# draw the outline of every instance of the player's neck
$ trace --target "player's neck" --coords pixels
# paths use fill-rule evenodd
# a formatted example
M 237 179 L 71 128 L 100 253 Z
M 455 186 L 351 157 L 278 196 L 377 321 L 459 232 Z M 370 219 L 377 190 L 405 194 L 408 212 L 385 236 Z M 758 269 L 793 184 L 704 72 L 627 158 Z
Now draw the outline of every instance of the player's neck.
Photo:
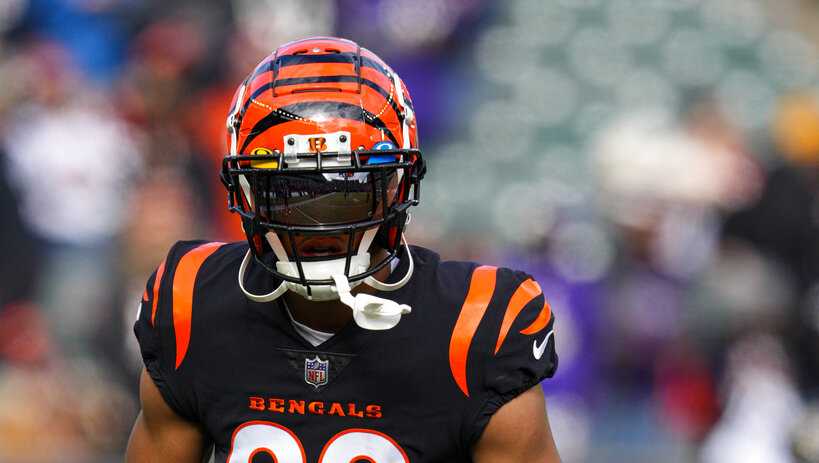
M 320 302 L 307 300 L 299 295 L 288 291 L 284 295 L 287 306 L 294 320 L 313 329 L 329 333 L 335 333 L 351 322 L 352 312 L 349 307 L 338 300 Z M 384 281 L 389 277 L 391 265 L 387 265 L 372 276 L 380 281 Z M 371 293 L 376 291 L 371 287 L 363 283 L 353 288 L 352 293 Z M 374 260 L 378 262 L 385 256 L 379 251 Z
M 308 327 L 322 332 L 335 333 L 345 326 L 349 322 L 352 317 L 352 313 L 348 307 L 339 301 L 328 301 L 322 302 L 310 301 L 292 292 L 285 293 L 286 304 L 294 320 Z

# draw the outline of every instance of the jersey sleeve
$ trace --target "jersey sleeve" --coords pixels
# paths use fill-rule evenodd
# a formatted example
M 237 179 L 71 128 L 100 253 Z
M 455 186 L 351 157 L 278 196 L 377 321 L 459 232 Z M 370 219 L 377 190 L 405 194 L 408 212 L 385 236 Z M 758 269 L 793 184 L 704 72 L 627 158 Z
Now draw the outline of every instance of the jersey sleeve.
M 141 301 L 137 319 L 134 325 L 134 332 L 136 336 L 145 368 L 165 401 L 175 413 L 188 420 L 195 420 L 196 408 L 194 397 L 183 376 L 177 369 L 174 363 L 174 336 L 172 312 L 173 275 L 180 250 L 184 245 L 177 243 L 148 279 Z
M 499 268 L 494 296 L 479 335 L 482 341 L 477 354 L 482 357 L 479 380 L 482 381 L 471 404 L 471 411 L 467 414 L 466 433 L 465 437 L 470 448 L 477 442 L 493 414 L 505 404 L 543 380 L 552 377 L 557 369 L 558 359 L 555 347 L 554 320 L 550 305 L 537 282 L 527 274 Z

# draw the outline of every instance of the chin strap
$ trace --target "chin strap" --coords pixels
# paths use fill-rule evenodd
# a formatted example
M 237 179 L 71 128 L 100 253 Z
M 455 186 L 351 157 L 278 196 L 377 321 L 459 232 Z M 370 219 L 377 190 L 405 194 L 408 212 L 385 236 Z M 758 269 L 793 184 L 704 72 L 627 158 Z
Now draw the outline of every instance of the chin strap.
M 355 295 L 351 294 L 351 287 L 347 277 L 342 274 L 336 274 L 331 276 L 335 284 L 332 288 L 338 295 L 340 301 L 351 308 L 356 324 L 362 328 L 370 330 L 385 330 L 393 328 L 400 322 L 401 316 L 411 312 L 411 307 L 405 304 L 399 304 L 394 301 L 368 294 L 360 293 Z M 260 295 L 251 293 L 244 287 L 244 276 L 252 257 L 249 249 L 243 259 L 239 269 L 238 282 L 241 290 L 251 301 L 263 303 L 271 302 L 284 294 L 288 289 L 287 281 L 282 281 L 278 287 L 269 293 Z M 394 291 L 404 286 L 412 277 L 414 270 L 414 261 L 408 243 L 402 234 L 408 262 L 407 273 L 398 281 L 394 283 L 384 283 L 371 276 L 364 279 L 364 283 L 379 291 Z
M 239 287 L 246 297 L 255 302 L 265 303 L 275 300 L 287 291 L 287 285 L 285 281 L 282 281 L 276 289 L 269 293 L 261 295 L 250 293 L 245 287 L 243 282 L 247 267 L 252 257 L 251 250 L 248 250 L 245 255 L 240 266 L 238 276 Z
M 414 261 L 412 257 L 411 252 L 406 240 L 402 235 L 402 239 L 404 243 L 406 254 L 408 261 L 408 268 L 406 274 L 397 282 L 391 284 L 382 282 L 376 279 L 372 276 L 365 278 L 364 283 L 379 291 L 393 291 L 399 289 L 405 285 L 413 275 L 414 269 Z

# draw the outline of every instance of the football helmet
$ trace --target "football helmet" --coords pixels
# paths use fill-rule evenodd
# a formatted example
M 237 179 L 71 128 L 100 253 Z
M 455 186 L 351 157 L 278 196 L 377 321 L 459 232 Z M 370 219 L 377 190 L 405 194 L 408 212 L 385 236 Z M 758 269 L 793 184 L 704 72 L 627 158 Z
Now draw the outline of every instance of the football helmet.
M 350 293 L 351 289 L 362 282 L 384 292 L 397 289 L 407 282 L 414 266 L 402 232 L 408 220 L 408 208 L 418 203 L 425 166 L 418 144 L 417 127 L 410 95 L 400 77 L 377 55 L 349 40 L 329 37 L 318 37 L 286 43 L 261 62 L 236 90 L 227 119 L 227 140 L 230 151 L 223 161 L 221 178 L 228 191 L 228 209 L 239 214 L 250 248 L 240 267 L 239 284 L 246 296 L 255 301 L 272 301 L 289 289 L 310 300 L 340 300 L 352 308 L 357 324 L 376 329 L 393 326 L 409 308 L 371 295 Z M 281 281 L 274 291 L 261 296 L 245 289 L 244 275 L 252 259 Z M 388 284 L 377 280 L 372 276 L 396 258 L 403 243 L 409 263 L 407 274 L 396 283 Z

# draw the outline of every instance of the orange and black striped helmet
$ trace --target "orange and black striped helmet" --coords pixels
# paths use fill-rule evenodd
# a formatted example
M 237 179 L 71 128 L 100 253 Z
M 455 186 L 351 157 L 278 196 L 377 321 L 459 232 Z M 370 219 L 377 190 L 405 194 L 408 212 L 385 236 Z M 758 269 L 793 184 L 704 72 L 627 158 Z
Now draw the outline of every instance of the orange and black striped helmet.
M 330 284 L 330 280 L 307 282 L 300 262 L 306 260 L 292 244 L 298 235 L 331 235 L 348 234 L 345 271 L 351 282 L 365 278 L 387 264 L 399 251 L 408 207 L 418 204 L 420 183 L 425 169 L 418 143 L 417 127 L 410 95 L 404 83 L 390 67 L 374 53 L 349 40 L 330 37 L 317 37 L 286 43 L 260 62 L 239 87 L 231 104 L 227 122 L 228 154 L 223 161 L 222 178 L 229 192 L 229 208 L 241 215 L 244 229 L 256 259 L 277 276 L 285 280 L 303 284 Z M 372 242 L 387 251 L 387 258 L 373 265 L 367 272 L 350 272 L 350 257 L 368 250 Z M 300 277 L 277 273 L 271 259 L 297 262 Z

